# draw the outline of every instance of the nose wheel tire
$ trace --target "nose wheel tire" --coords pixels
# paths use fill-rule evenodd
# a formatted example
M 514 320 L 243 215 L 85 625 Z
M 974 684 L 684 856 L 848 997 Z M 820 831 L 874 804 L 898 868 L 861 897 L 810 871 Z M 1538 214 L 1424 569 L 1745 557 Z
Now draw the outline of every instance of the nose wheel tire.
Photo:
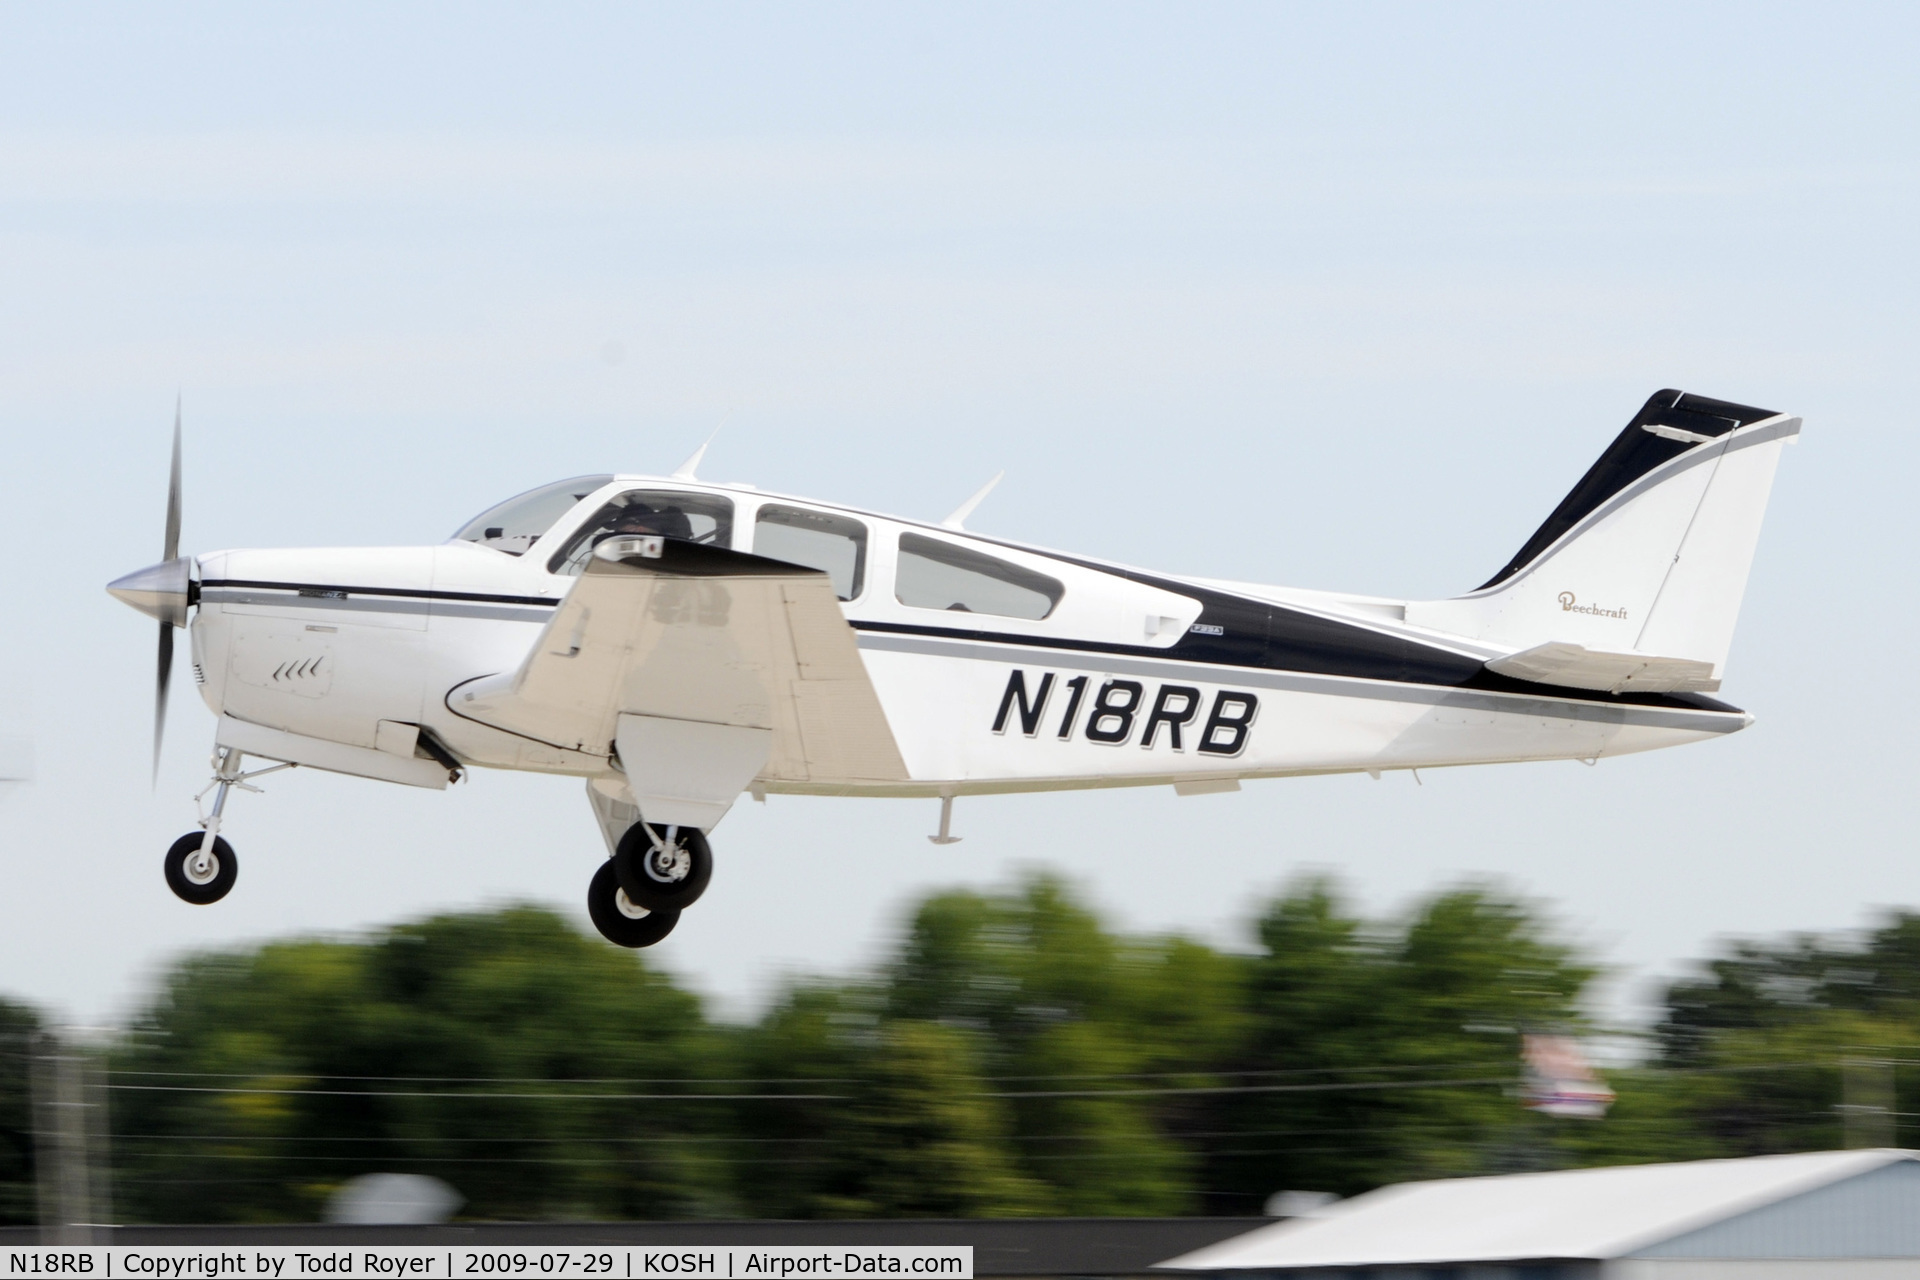
M 651 825 L 651 832 L 660 836 L 657 844 L 650 834 L 649 824 L 637 823 L 622 836 L 611 864 L 619 883 L 634 904 L 650 909 L 681 910 L 693 904 L 705 892 L 712 875 L 712 856 L 708 840 L 697 828 Z
M 181 837 L 169 848 L 164 860 L 165 877 L 170 890 L 182 900 L 195 905 L 208 905 L 225 898 L 237 879 L 237 861 L 232 848 L 225 839 L 216 836 L 210 849 L 203 853 L 205 832 L 193 832 Z
M 667 936 L 677 924 L 680 912 L 673 909 L 649 909 L 635 904 L 620 884 L 611 859 L 596 871 L 588 889 L 588 909 L 593 923 L 607 940 L 622 947 L 641 948 L 656 944 Z

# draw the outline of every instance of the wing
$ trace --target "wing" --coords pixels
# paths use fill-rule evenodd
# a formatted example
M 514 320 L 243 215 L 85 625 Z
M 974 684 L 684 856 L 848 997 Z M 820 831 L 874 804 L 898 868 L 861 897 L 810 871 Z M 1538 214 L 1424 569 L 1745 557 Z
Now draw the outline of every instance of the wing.
M 648 819 L 710 827 L 751 781 L 850 783 L 905 780 L 906 769 L 826 573 L 726 549 L 651 537 L 624 537 L 602 544 L 518 671 L 464 684 L 449 695 L 448 706 L 459 715 L 566 749 L 616 757 Z

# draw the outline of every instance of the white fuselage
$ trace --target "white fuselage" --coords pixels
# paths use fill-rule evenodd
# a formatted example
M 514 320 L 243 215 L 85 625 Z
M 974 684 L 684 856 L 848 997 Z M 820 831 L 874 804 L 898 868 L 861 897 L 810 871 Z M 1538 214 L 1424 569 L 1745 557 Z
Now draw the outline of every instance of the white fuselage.
M 1403 602 L 1168 577 L 1010 544 L 950 529 L 729 486 L 622 476 L 584 499 L 520 555 L 465 540 L 429 547 L 225 551 L 199 557 L 200 607 L 191 627 L 194 675 L 210 708 L 235 720 L 355 748 L 383 748 L 381 723 L 422 726 L 467 764 L 595 777 L 611 771 L 610 752 L 563 748 L 489 726 L 450 710 L 449 695 L 465 684 L 518 669 L 577 579 L 550 568 L 551 555 L 612 497 L 628 490 L 673 491 L 731 505 L 733 549 L 793 560 L 792 512 L 815 512 L 864 539 L 851 569 L 839 567 L 844 609 L 908 775 L 889 783 L 827 777 L 767 783 L 766 790 L 842 794 L 934 795 L 1130 785 L 1614 755 L 1674 745 L 1742 729 L 1750 717 L 1704 698 L 1593 694 L 1501 679 L 1482 668 L 1512 648 L 1407 623 Z M 942 606 L 933 591 L 968 592 L 969 554 L 997 564 L 1014 587 L 986 586 L 983 607 Z M 1051 582 L 1056 595 L 1044 617 L 989 612 L 999 598 L 1034 600 L 1028 581 Z M 764 509 L 787 512 L 777 547 Z M 903 535 L 920 556 L 903 570 Z

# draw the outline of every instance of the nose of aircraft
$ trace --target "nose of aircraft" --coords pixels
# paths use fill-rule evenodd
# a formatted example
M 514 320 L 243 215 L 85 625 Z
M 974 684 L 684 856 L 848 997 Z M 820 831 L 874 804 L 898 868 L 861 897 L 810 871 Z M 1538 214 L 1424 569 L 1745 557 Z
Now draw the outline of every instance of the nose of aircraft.
M 178 557 L 133 572 L 109 583 L 106 589 L 111 595 L 148 616 L 177 627 L 186 627 L 192 589 L 191 560 L 187 557 Z

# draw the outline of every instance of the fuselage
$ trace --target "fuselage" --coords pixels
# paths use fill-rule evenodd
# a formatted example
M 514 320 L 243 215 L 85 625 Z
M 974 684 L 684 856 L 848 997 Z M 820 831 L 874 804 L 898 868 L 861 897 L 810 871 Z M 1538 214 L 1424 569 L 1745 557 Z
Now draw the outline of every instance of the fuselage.
M 612 500 L 641 490 L 655 506 L 684 507 L 696 517 L 686 535 L 831 573 L 909 777 L 886 783 L 828 777 L 767 783 L 767 791 L 927 795 L 1175 783 L 1203 790 L 1242 778 L 1618 755 L 1713 737 L 1749 724 L 1745 713 L 1700 695 L 1620 695 L 1532 684 L 1492 674 L 1483 664 L 1512 650 L 1408 623 L 1404 602 L 1169 576 L 983 537 L 955 529 L 738 487 L 650 477 L 597 477 L 541 532 L 514 532 L 511 513 L 436 547 L 233 550 L 198 557 L 198 609 L 191 626 L 194 676 L 215 713 L 318 740 L 377 749 L 383 723 L 420 726 L 466 764 L 594 777 L 611 771 L 610 754 L 547 743 L 493 727 L 454 710 L 460 687 L 519 668 L 573 585 L 584 541 Z

